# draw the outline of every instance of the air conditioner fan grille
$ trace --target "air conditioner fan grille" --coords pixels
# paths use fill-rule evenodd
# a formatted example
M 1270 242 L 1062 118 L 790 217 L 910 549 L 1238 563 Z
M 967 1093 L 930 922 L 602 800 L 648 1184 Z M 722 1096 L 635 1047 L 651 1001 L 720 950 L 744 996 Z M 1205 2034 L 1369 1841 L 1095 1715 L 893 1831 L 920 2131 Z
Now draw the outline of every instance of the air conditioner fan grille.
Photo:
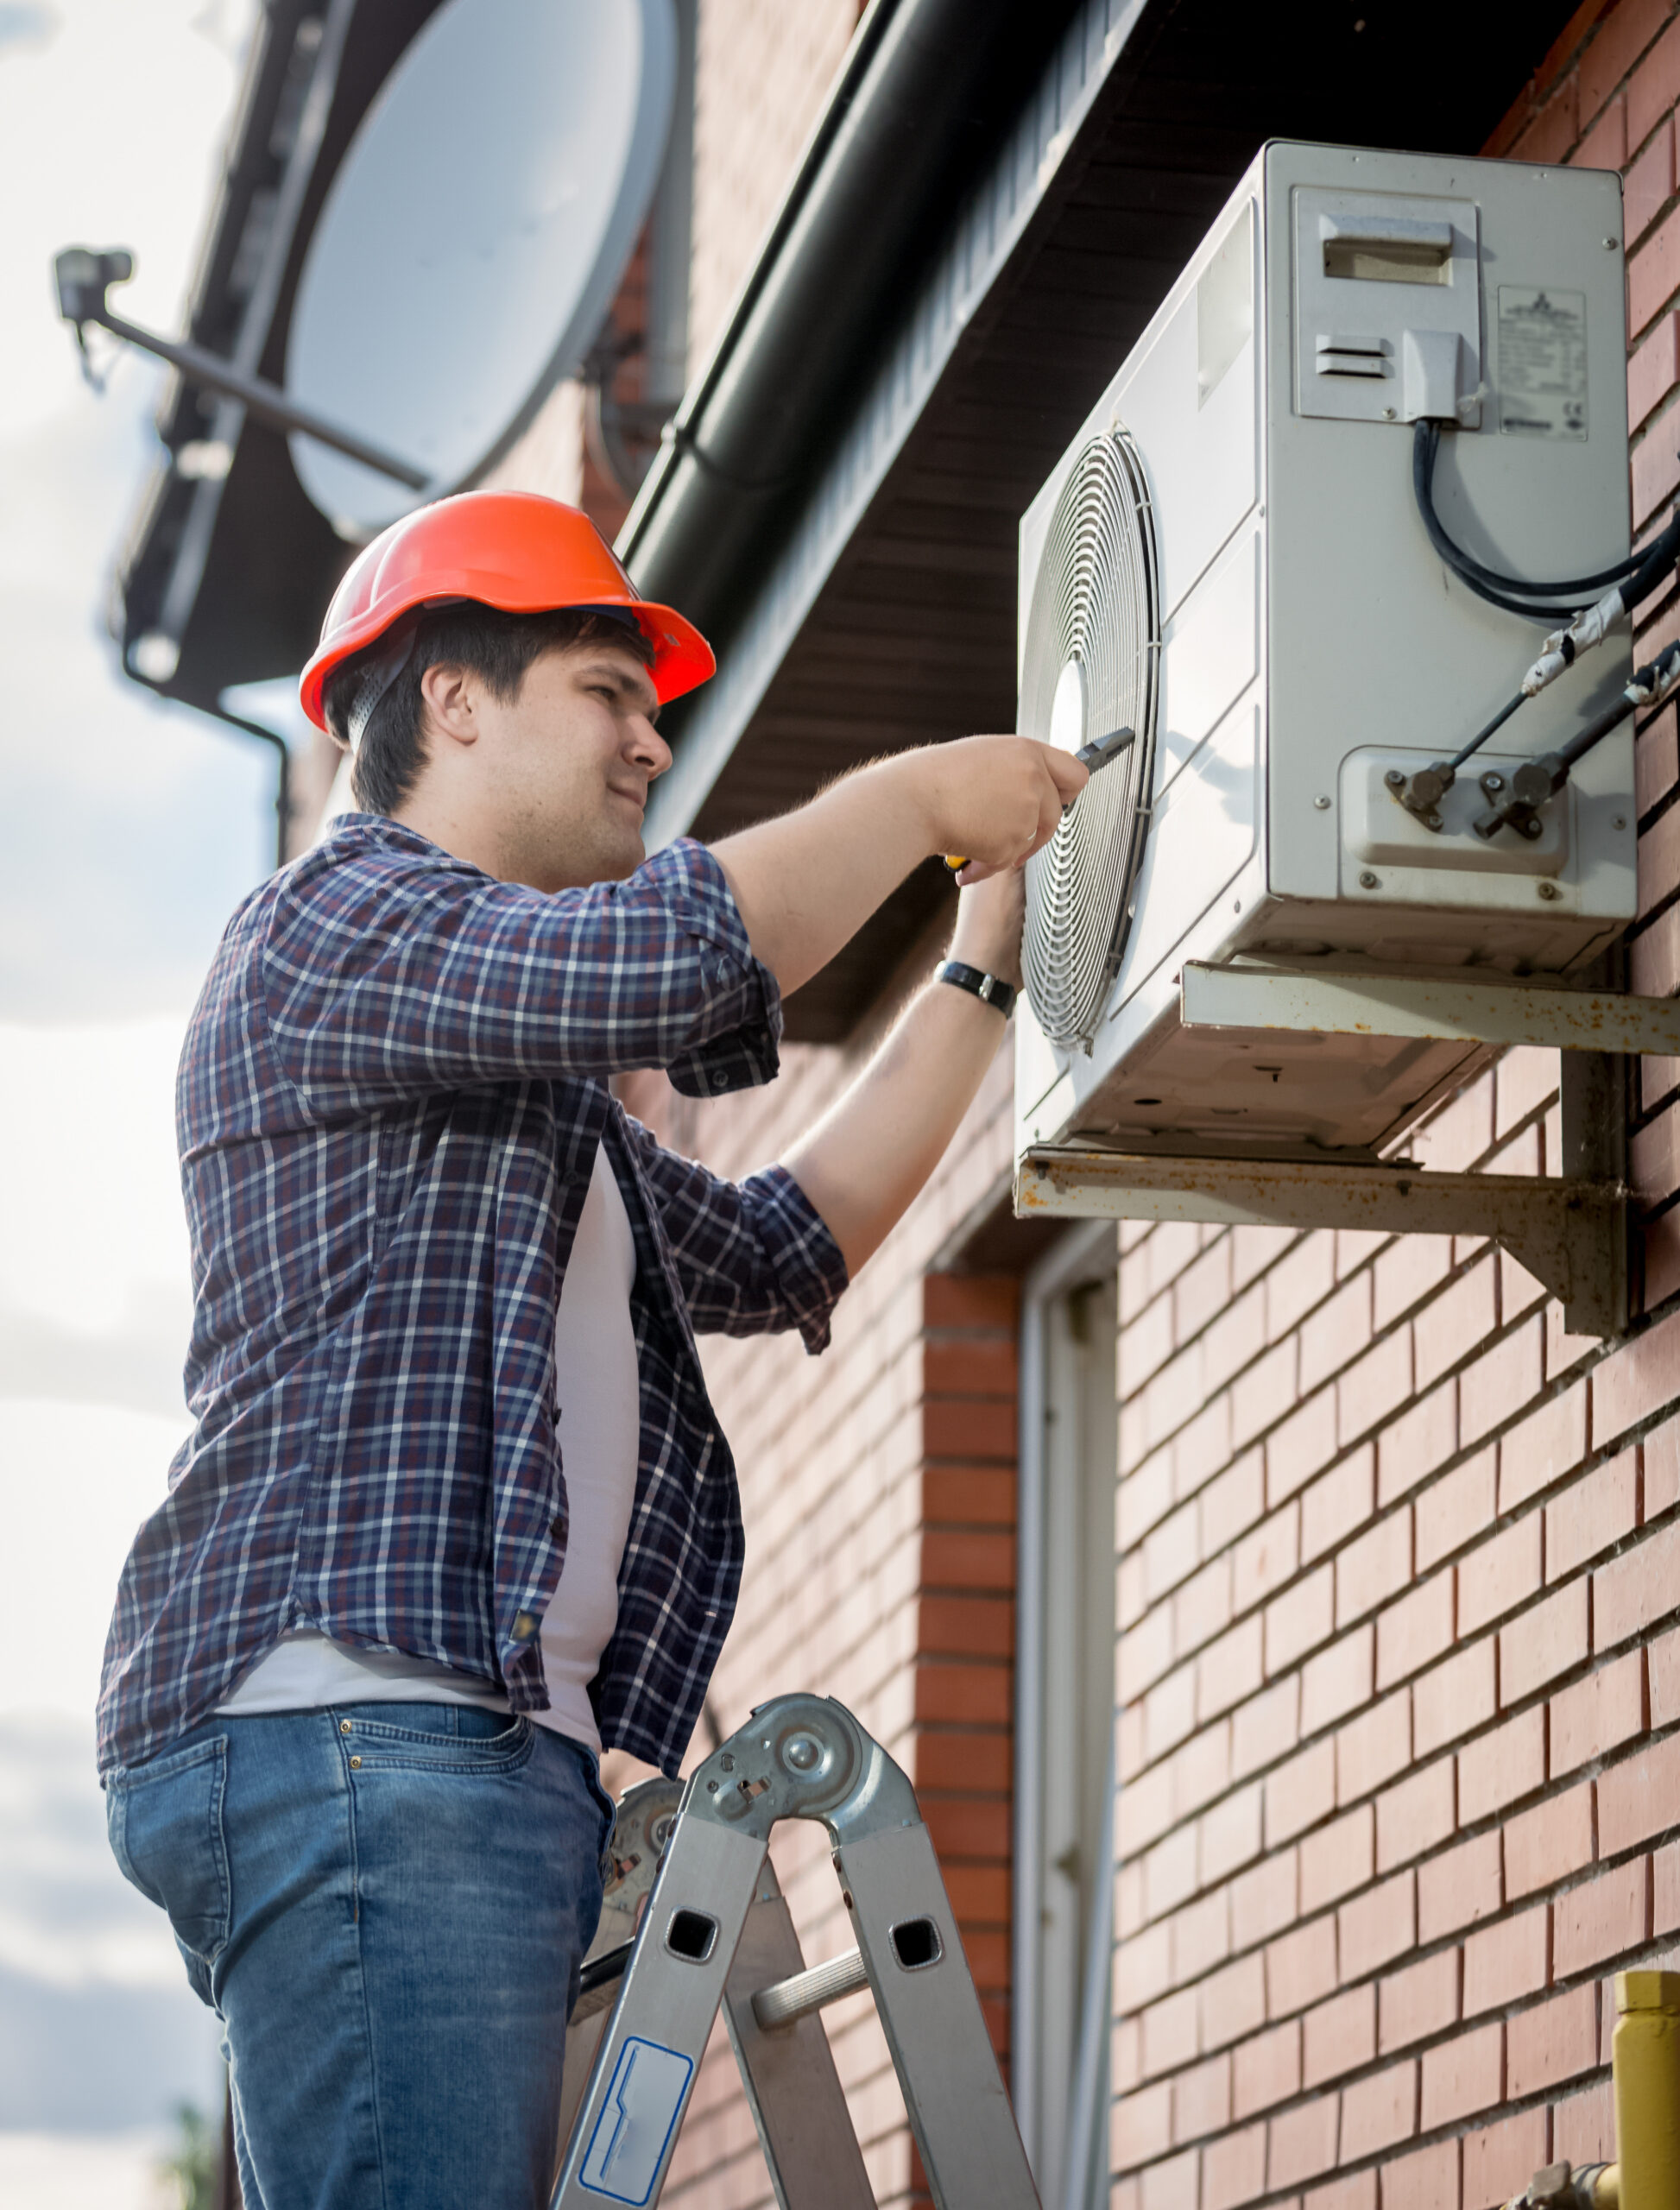
M 1023 959 L 1028 999 L 1045 1035 L 1060 1046 L 1089 1049 L 1127 938 L 1132 897 L 1146 831 L 1154 767 L 1159 644 L 1158 569 L 1153 518 L 1140 455 L 1127 433 L 1118 429 L 1094 439 L 1083 450 L 1055 508 L 1033 589 L 1024 651 L 1019 726 L 1023 734 L 1077 746 L 1126 726 L 1135 730 L 1134 743 L 1098 774 L 1071 809 L 1052 841 L 1028 864 Z

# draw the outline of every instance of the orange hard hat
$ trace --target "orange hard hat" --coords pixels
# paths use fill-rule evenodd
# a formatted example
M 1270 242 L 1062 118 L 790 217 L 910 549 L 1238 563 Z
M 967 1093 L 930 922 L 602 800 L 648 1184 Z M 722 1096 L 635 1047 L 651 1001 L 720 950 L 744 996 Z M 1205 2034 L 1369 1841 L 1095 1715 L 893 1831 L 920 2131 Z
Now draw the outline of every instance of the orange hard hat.
M 681 695 L 711 677 L 717 663 L 708 642 L 689 622 L 668 607 L 642 600 L 594 523 L 581 510 L 538 494 L 483 489 L 456 495 L 422 507 L 387 527 L 366 546 L 350 567 L 329 605 L 318 647 L 300 679 L 302 709 L 317 728 L 327 729 L 323 691 L 335 669 L 378 641 L 405 615 L 433 603 L 470 600 L 515 614 L 592 606 L 618 611 L 632 619 L 654 652 L 651 676 L 661 704 Z

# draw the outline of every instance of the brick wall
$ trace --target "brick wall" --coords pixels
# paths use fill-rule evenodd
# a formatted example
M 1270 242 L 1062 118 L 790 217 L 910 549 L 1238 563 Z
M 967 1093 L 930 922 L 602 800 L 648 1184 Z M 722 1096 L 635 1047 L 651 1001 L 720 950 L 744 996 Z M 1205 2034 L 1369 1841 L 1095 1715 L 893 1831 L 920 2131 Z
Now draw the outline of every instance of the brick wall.
M 831 1351 L 813 1362 L 788 1338 L 702 1343 L 709 1385 L 740 1468 L 748 1549 L 740 1608 L 712 1689 L 717 1724 L 730 1731 L 767 1695 L 803 1687 L 840 1696 L 886 1746 L 918 1785 L 996 2046 L 1007 2062 L 1017 1295 L 1014 1279 L 935 1272 L 937 1257 L 995 1190 L 1010 1160 L 1010 1054 L 1004 1051 L 935 1178 L 840 1304 Z M 679 1100 L 658 1076 L 622 1083 L 628 1105 L 679 1148 L 736 1175 L 778 1156 L 862 1064 L 900 988 L 892 988 L 875 1023 L 846 1050 L 790 1046 L 780 1082 L 767 1089 L 720 1101 Z M 732 2210 L 772 2201 L 725 2036 L 718 2031 L 703 2071 L 666 2199 Z M 824 2013 L 877 2199 L 884 2205 L 922 2200 L 895 2078 L 867 1996 Z M 811 1961 L 837 1954 L 852 1943 L 820 1828 L 781 1829 L 773 1850 Z M 932 941 L 907 957 L 903 988 L 932 965 Z M 620 1788 L 634 1770 L 622 1759 L 609 1761 L 609 1784 Z
M 1550 2159 L 1609 2153 L 1610 1973 L 1631 1961 L 1672 1956 L 1680 1918 L 1680 1633 L 1671 1627 L 1680 1582 L 1680 1066 L 1647 1063 L 1634 1096 L 1633 1170 L 1645 1205 L 1635 1241 L 1635 1333 L 1618 1346 L 1570 1338 L 1537 1283 L 1477 1240 L 1130 1226 L 1121 1236 L 1117 1957 L 1111 2146 L 1115 2201 L 1130 2210 L 1229 2210 L 1261 2201 L 1324 2210 L 1487 2210 Z M 1500 155 L 1620 167 L 1626 177 L 1636 528 L 1653 527 L 1678 481 L 1675 295 L 1680 285 L 1672 115 L 1680 88 L 1680 14 L 1651 0 L 1588 1 L 1489 144 Z M 1518 1051 L 1449 1102 L 1408 1147 L 1440 1168 L 1559 1171 L 1556 1056 Z M 1641 733 L 1642 914 L 1630 950 L 1633 987 L 1671 994 L 1680 982 L 1675 709 Z M 1680 630 L 1672 599 L 1641 633 L 1653 645 Z

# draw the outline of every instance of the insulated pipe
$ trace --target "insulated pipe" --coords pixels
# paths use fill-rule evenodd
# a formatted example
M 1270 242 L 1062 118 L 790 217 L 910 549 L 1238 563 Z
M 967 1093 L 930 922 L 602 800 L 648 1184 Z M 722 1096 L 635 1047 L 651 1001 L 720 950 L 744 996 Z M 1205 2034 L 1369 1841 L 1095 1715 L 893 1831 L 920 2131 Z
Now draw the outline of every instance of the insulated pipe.
M 1615 1995 L 1618 2015 L 1612 2050 L 1618 2160 L 1617 2170 L 1620 2210 L 1680 2210 L 1680 1973 L 1635 1969 L 1615 1975 Z
M 837 89 L 729 323 L 671 426 L 616 548 L 646 597 L 673 592 L 702 627 L 718 623 L 749 565 L 761 562 L 765 520 L 818 452 L 860 364 L 860 348 L 898 313 L 940 209 L 994 142 L 1000 123 L 1037 80 L 1039 60 L 1071 12 L 1066 3 L 1023 11 L 1006 0 L 874 0 L 857 31 Z

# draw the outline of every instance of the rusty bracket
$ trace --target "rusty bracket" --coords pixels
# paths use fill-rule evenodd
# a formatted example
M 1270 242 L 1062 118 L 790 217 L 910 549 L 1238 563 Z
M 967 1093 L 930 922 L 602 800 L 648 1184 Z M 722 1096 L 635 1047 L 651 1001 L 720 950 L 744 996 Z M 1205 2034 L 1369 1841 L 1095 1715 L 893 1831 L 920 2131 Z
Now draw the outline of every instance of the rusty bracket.
M 1088 1147 L 1044 1146 L 1028 1150 L 1018 1162 L 1014 1203 L 1018 1217 L 1104 1217 L 1261 1224 L 1296 1229 L 1348 1228 L 1390 1234 L 1420 1233 L 1485 1236 L 1499 1244 L 1563 1303 L 1569 1332 L 1610 1337 L 1626 1327 L 1625 1237 L 1627 1192 L 1619 1181 L 1430 1171 L 1386 1165 L 1127 1153 Z

